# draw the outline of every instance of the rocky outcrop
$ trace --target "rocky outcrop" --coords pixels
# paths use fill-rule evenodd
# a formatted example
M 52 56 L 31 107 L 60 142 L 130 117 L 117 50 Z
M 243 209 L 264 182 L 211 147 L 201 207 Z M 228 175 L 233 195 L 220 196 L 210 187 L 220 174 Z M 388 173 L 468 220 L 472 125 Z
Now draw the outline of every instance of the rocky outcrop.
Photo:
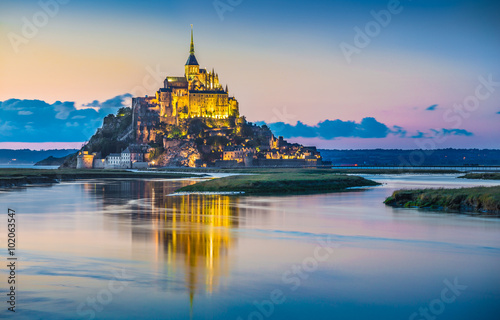
M 132 116 L 130 108 L 121 108 L 117 113 L 117 115 L 110 114 L 104 118 L 102 128 L 97 129 L 96 133 L 92 136 L 87 144 L 81 149 L 89 152 L 89 154 L 94 153 L 100 153 L 100 156 L 104 158 L 109 154 L 120 152 L 128 146 L 130 140 L 128 140 L 130 128 L 131 128 Z M 77 162 L 77 153 L 67 158 L 61 166 L 61 168 L 76 168 Z
M 72 154 L 71 154 L 64 157 L 59 158 L 51 156 L 43 160 L 39 161 L 34 165 L 38 166 L 59 166 L 63 164 L 66 160 L 72 156 Z
M 167 148 L 158 158 L 154 159 L 155 165 L 171 167 L 185 166 L 192 167 L 196 167 L 196 160 L 201 159 L 201 155 L 194 141 L 184 141 L 182 142 Z

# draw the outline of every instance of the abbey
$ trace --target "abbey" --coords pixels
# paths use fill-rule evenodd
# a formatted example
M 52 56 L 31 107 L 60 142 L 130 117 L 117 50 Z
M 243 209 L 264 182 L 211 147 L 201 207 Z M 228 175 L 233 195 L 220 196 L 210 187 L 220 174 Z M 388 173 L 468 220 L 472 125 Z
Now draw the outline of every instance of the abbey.
M 224 119 L 230 117 L 239 117 L 239 109 L 237 99 L 228 95 L 228 87 L 223 88 L 219 80 L 219 75 L 212 70 L 211 72 L 201 68 L 195 56 L 193 37 L 193 30 L 191 26 L 191 40 L 189 56 L 185 65 L 185 74 L 182 76 L 166 76 L 163 87 L 158 90 L 154 97 L 142 97 L 134 98 L 132 104 L 134 112 L 134 120 L 138 137 L 145 136 L 146 139 L 150 139 L 148 132 L 142 132 L 145 128 L 158 122 L 174 125 L 178 124 L 179 119 L 194 118 L 209 118 Z

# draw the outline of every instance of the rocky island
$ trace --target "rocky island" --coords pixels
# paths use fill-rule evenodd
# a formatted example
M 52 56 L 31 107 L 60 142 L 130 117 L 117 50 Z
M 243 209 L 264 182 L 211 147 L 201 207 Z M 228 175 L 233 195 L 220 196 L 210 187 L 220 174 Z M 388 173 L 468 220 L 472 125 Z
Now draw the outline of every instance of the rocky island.
M 251 167 L 315 167 L 326 165 L 316 148 L 288 142 L 281 137 L 275 137 L 269 128 L 265 125 L 260 126 L 247 121 L 245 117 L 240 115 L 239 104 L 235 97 L 230 96 L 228 86 L 222 85 L 216 72 L 200 67 L 195 54 L 192 28 L 189 54 L 184 70 L 184 76 L 166 76 L 162 86 L 153 96 L 133 97 L 131 107 L 120 109 L 116 115 L 109 115 L 105 118 L 102 126 L 79 152 L 65 161 L 62 168 L 106 169 L 160 167 L 222 167 L 226 168 Z
M 60 157 L 56 157 L 50 156 L 42 160 L 35 163 L 35 166 L 59 166 L 63 164 L 66 160 L 66 159 L 71 157 L 73 155 L 67 155 L 69 156 Z

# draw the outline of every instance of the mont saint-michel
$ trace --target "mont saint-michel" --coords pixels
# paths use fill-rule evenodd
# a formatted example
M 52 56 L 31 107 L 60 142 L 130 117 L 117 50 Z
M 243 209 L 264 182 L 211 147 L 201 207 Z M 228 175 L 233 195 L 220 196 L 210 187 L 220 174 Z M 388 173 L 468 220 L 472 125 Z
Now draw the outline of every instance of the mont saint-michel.
M 166 75 L 162 86 L 153 96 L 133 97 L 131 107 L 121 108 L 116 115 L 109 115 L 103 120 L 103 125 L 84 146 L 75 157 L 69 158 L 63 166 L 82 168 L 144 168 L 149 166 L 228 167 L 270 166 L 275 167 L 317 167 L 325 164 L 316 148 L 288 142 L 281 137 L 276 137 L 266 125 L 260 126 L 247 121 L 245 117 L 240 115 L 239 103 L 235 97 L 230 95 L 228 85 L 223 85 L 218 74 L 212 69 L 201 68 L 195 55 L 192 26 L 189 55 L 184 66 L 184 75 L 178 76 Z
M 5 258 L 0 271 L 0 317 L 17 319 L 258 320 L 498 320 L 500 312 L 500 63 L 500 1 L 488 0 L 366 1 L 343 0 L 279 1 L 219 0 L 164 1 L 40 0 L 9 1 L 0 1 L 0 210 L 0 240 Z

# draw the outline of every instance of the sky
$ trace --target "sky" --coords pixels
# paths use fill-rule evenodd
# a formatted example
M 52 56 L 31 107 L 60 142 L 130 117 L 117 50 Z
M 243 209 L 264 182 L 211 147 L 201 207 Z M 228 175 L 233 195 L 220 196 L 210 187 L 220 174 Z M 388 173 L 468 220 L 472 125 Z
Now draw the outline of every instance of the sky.
M 398 148 L 499 148 L 500 92 L 500 3 L 496 1 L 434 0 L 369 1 L 339 0 L 320 1 L 242 0 L 143 1 L 49 0 L 31 1 L 1 0 L 0 8 L 0 148 L 21 148 L 80 147 L 101 124 L 103 116 L 129 104 L 132 96 L 153 95 L 167 75 L 182 76 L 189 49 L 190 24 L 194 25 L 196 58 L 202 67 L 216 70 L 221 81 L 239 101 L 240 111 L 249 121 L 268 124 L 276 135 L 282 135 L 290 141 L 332 149 Z

